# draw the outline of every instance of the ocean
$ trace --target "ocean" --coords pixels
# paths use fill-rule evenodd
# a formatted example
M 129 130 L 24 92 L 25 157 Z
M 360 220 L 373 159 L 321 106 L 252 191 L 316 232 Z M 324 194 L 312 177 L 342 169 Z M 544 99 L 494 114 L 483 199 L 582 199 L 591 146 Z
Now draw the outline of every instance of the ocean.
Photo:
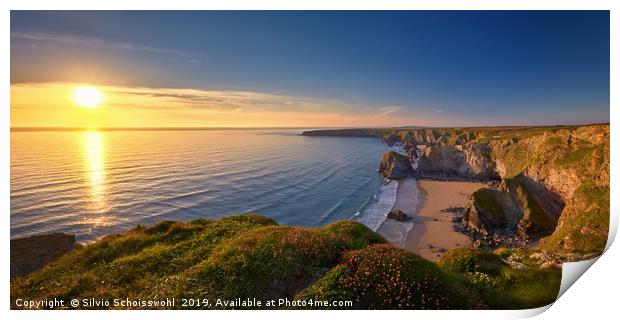
M 377 171 L 382 154 L 388 147 L 378 139 L 346 137 L 308 137 L 300 135 L 303 130 L 282 129 L 246 130 L 215 130 L 168 131 L 11 131 L 10 206 L 11 238 L 56 232 L 75 234 L 79 242 L 89 242 L 107 234 L 125 231 L 139 224 L 146 225 L 165 220 L 215 219 L 229 215 L 248 212 L 257 212 L 273 218 L 282 225 L 321 226 L 337 220 L 354 219 L 377 231 L 396 200 L 397 183 L 393 181 L 386 183 Z

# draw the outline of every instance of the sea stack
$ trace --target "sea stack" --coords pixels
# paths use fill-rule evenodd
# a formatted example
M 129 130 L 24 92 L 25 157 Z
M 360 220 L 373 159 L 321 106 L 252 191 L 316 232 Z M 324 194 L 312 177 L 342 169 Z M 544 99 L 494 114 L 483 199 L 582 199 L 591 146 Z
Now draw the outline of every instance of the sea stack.
M 390 179 L 397 179 L 407 177 L 415 174 L 410 161 L 406 156 L 393 151 L 389 151 L 384 153 L 383 158 L 380 164 L 379 171 L 385 178 Z

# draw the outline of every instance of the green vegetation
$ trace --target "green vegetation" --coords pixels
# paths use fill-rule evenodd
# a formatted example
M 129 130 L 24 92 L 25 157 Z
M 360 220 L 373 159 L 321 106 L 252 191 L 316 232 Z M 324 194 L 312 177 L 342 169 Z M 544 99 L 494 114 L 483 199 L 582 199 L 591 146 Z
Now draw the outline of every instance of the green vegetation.
M 562 157 L 557 159 L 555 163 L 561 166 L 570 166 L 570 165 L 583 167 L 589 165 L 593 159 L 603 159 L 603 156 L 605 145 L 601 144 L 597 145 L 592 145 L 588 143 L 582 142 L 575 147 L 571 149 Z
M 473 295 L 457 280 L 455 276 L 441 271 L 435 264 L 416 255 L 390 245 L 374 245 L 360 250 L 349 252 L 344 258 L 342 263 L 327 273 L 313 285 L 297 295 L 295 299 L 338 300 L 350 300 L 355 302 L 354 307 L 360 309 L 460 309 L 485 308 L 483 302 Z
M 567 208 L 560 219 L 560 226 L 551 236 L 541 239 L 540 248 L 549 252 L 564 253 L 595 254 L 601 254 L 607 242 L 610 216 L 610 188 L 605 186 L 599 187 L 590 184 L 586 184 L 577 189 L 572 200 L 573 206 Z
M 385 243 L 384 239 L 360 224 L 349 221 L 341 221 L 322 229 L 316 229 L 280 226 L 261 228 L 249 231 L 219 246 L 210 256 L 183 274 L 173 293 L 180 296 L 189 292 L 213 300 L 218 298 L 229 299 L 241 298 L 274 299 L 284 297 L 289 297 L 312 282 L 327 270 L 339 262 L 342 252 L 363 247 L 375 243 Z
M 170 277 L 179 274 L 208 257 L 214 248 L 237 235 L 257 228 L 276 225 L 272 219 L 257 215 L 239 215 L 225 218 L 219 221 L 197 220 L 188 223 L 174 222 L 162 222 L 149 228 L 139 226 L 122 235 L 111 235 L 68 254 L 43 269 L 24 278 L 15 279 L 11 285 L 11 295 L 38 299 L 57 298 L 68 299 L 79 297 L 106 298 L 117 297 L 132 297 L 151 298 L 157 296 L 162 286 L 166 285 Z
M 553 146 L 562 144 L 564 142 L 560 137 L 554 136 L 550 136 L 545 140 L 545 144 L 546 144 L 549 146 Z
M 556 290 L 554 272 L 534 269 L 522 270 L 512 269 L 498 255 L 478 249 L 462 249 L 449 253 L 437 264 L 386 243 L 384 239 L 361 224 L 351 221 L 341 221 L 319 228 L 279 226 L 272 219 L 252 214 L 244 214 L 215 221 L 202 219 L 189 222 L 163 222 L 151 227 L 137 227 L 123 234 L 112 235 L 79 248 L 40 270 L 11 282 L 11 295 L 13 303 L 17 297 L 30 300 L 87 298 L 100 299 L 128 298 L 145 299 L 193 297 L 213 301 L 252 298 L 263 300 L 285 298 L 354 301 L 350 308 L 425 309 L 518 308 L 534 307 L 550 301 L 551 291 Z M 525 296 L 498 302 L 496 297 L 502 294 L 509 296 Z M 481 273 L 496 280 L 490 284 L 479 279 Z
M 514 142 L 549 132 L 553 133 L 561 129 L 574 129 L 574 126 L 544 126 L 540 127 L 497 127 L 475 128 L 468 128 L 481 134 L 477 139 L 481 142 L 485 142 L 505 140 L 509 139 Z
M 457 273 L 464 278 L 463 282 L 471 291 L 475 293 L 492 309 L 512 309 L 541 307 L 555 301 L 558 293 L 561 279 L 561 269 L 542 269 L 530 257 L 531 252 L 525 249 L 509 249 L 505 248 L 499 249 L 494 253 L 480 249 L 468 248 L 459 248 L 449 252 L 437 261 L 437 265 L 444 270 Z M 520 267 L 512 267 L 505 260 L 517 262 Z
M 392 158 L 399 159 L 397 160 L 404 161 L 409 161 L 407 157 L 406 156 L 394 151 L 390 151 L 385 153 L 384 152 L 383 161 L 388 161 Z
M 527 229 L 529 235 L 547 235 L 554 231 L 557 223 L 544 212 L 531 190 L 525 187 L 523 183 L 524 176 L 521 174 L 513 178 L 509 178 L 505 179 L 506 183 L 513 192 L 516 195 L 520 198 L 524 208 L 523 216 L 521 220 L 521 227 Z
M 464 247 L 455 249 L 447 253 L 437 261 L 438 266 L 445 270 L 455 273 L 471 273 L 480 272 L 492 275 L 498 275 L 506 264 L 503 262 L 501 257 L 486 250 L 475 248 Z
M 521 173 L 530 165 L 534 163 L 539 162 L 541 158 L 537 152 L 533 152 L 527 148 L 517 143 L 513 143 L 494 152 L 494 158 L 499 159 L 504 165 L 506 170 L 504 178 L 511 178 Z
M 473 200 L 476 206 L 481 210 L 492 218 L 498 223 L 505 223 L 506 217 L 503 209 L 501 205 L 498 201 L 496 197 L 496 191 L 490 189 L 482 188 L 473 193 Z
M 139 298 L 200 296 L 204 298 L 260 298 L 289 296 L 321 273 L 338 263 L 342 251 L 360 248 L 375 243 L 385 243 L 384 239 L 361 224 L 350 221 L 341 221 L 319 229 L 278 226 L 272 219 L 256 215 L 240 215 L 216 221 L 198 220 L 186 223 L 176 222 L 163 222 L 149 228 L 137 227 L 122 235 L 110 236 L 68 254 L 43 269 L 24 278 L 18 278 L 12 282 L 11 296 L 28 297 L 33 299 L 91 297 L 96 299 L 122 297 Z

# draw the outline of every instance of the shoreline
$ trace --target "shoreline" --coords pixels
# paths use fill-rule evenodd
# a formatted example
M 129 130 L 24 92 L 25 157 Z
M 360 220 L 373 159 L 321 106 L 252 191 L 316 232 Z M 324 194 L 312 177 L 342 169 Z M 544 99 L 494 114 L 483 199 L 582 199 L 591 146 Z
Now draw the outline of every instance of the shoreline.
M 394 181 L 398 182 L 396 193 L 396 200 L 390 210 L 397 208 L 410 217 L 414 217 L 421 209 L 424 203 L 424 198 L 416 180 L 413 178 L 403 178 Z M 404 222 L 400 222 L 386 217 L 379 227 L 376 231 L 393 245 L 403 248 L 406 246 L 408 236 L 415 223 L 414 219 Z
M 468 204 L 471 194 L 478 189 L 487 186 L 483 183 L 479 182 L 453 181 L 421 180 L 415 180 L 418 186 L 419 193 L 423 199 L 421 207 L 412 217 L 413 227 L 409 230 L 404 247 L 407 251 L 413 252 L 429 260 L 435 260 L 449 250 L 460 247 L 471 246 L 472 242 L 467 235 L 458 232 L 453 229 L 452 213 L 441 210 L 451 207 L 464 207 Z M 410 194 L 398 192 L 398 198 L 408 197 L 412 198 Z

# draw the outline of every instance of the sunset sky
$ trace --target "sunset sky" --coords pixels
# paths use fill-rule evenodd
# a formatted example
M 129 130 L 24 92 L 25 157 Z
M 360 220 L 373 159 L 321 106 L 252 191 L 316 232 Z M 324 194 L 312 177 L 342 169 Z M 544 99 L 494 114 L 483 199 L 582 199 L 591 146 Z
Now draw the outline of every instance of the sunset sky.
M 609 12 L 263 12 L 37 12 L 11 11 L 11 127 L 266 127 L 445 126 L 536 124 L 571 124 L 609 121 Z M 90 108 L 75 101 L 75 89 L 84 87 L 95 88 L 102 99 Z

